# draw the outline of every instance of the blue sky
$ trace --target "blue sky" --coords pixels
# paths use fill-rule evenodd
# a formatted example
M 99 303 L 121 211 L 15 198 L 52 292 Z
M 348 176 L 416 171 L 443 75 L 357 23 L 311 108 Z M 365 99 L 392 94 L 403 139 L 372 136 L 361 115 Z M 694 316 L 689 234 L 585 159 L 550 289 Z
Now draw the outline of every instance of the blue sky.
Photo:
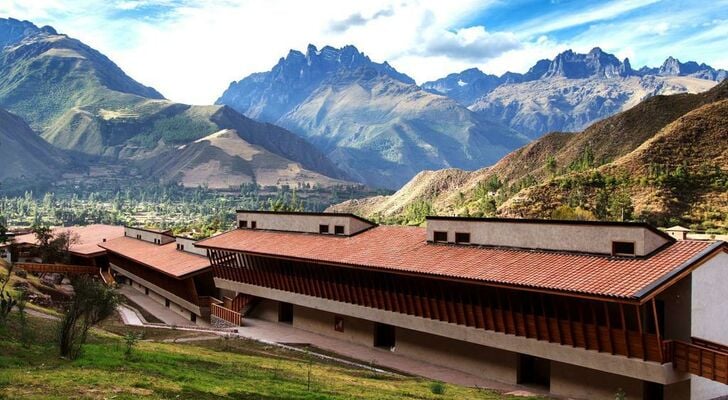
M 60 32 L 76 37 L 106 54 L 131 76 L 143 83 L 155 87 L 172 100 L 200 104 L 212 103 L 231 82 L 257 71 L 269 70 L 290 48 L 304 50 L 307 44 L 341 46 L 352 43 L 376 61 L 389 61 L 394 67 L 421 82 L 472 67 L 497 75 L 507 71 L 524 72 L 539 59 L 550 58 L 567 49 L 585 52 L 597 46 L 622 58 L 629 57 L 633 67 L 660 65 L 667 56 L 707 63 L 715 67 L 728 68 L 728 0 L 699 2 L 647 0 L 602 1 L 536 0 L 311 0 L 305 1 L 277 0 L 4 0 L 0 4 L 0 16 L 31 20 L 39 25 L 52 25 Z

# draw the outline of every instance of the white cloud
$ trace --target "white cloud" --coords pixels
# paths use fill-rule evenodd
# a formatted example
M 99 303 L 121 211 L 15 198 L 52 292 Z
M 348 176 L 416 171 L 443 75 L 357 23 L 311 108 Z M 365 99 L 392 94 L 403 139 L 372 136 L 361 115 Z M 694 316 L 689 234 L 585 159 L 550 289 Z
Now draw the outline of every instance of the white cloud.
M 520 36 L 530 36 L 548 33 L 564 29 L 610 19 L 630 11 L 650 5 L 660 1 L 661 0 L 622 0 L 624 1 L 606 2 L 601 6 L 574 13 L 572 12 L 568 13 L 564 12 L 547 14 L 535 19 L 530 20 L 513 29 Z
M 640 61 L 664 60 L 670 47 L 662 43 L 690 23 L 699 24 L 707 19 L 694 16 L 699 13 L 712 13 L 710 26 L 703 28 L 705 39 L 713 40 L 708 47 L 714 54 L 712 60 L 726 60 L 714 37 L 725 33 L 725 25 L 718 22 L 720 5 L 704 5 L 679 12 L 622 21 L 615 17 L 644 6 L 656 0 L 638 0 L 601 4 L 578 13 L 547 15 L 524 22 L 505 31 L 493 31 L 473 21 L 472 17 L 485 14 L 493 4 L 502 5 L 501 0 L 369 0 L 365 2 L 352 0 L 321 0 L 299 1 L 275 0 L 108 0 L 3 0 L 0 4 L 0 15 L 30 20 L 39 25 L 51 24 L 59 31 L 79 39 L 107 55 L 136 80 L 154 87 L 170 99 L 187 103 L 206 104 L 213 102 L 231 83 L 255 72 L 268 70 L 291 49 L 305 50 L 307 44 L 341 46 L 352 43 L 376 61 L 389 61 L 394 67 L 421 82 L 476 66 L 489 73 L 524 72 L 539 59 L 549 58 L 568 48 L 584 52 L 597 45 L 620 56 L 640 56 Z M 569 39 L 555 40 L 549 32 L 581 25 L 588 29 Z M 701 50 L 694 43 L 679 41 L 680 48 L 691 54 Z M 708 62 L 705 55 L 692 57 L 671 53 L 683 59 L 692 58 Z
M 521 47 L 521 44 L 511 32 L 501 32 L 493 33 L 487 32 L 482 25 L 458 29 L 453 32 L 449 31 L 433 32 L 431 36 L 426 39 L 424 48 L 420 53 L 426 55 L 445 56 L 450 58 L 467 60 L 472 61 L 480 61 L 496 57 L 507 51 Z

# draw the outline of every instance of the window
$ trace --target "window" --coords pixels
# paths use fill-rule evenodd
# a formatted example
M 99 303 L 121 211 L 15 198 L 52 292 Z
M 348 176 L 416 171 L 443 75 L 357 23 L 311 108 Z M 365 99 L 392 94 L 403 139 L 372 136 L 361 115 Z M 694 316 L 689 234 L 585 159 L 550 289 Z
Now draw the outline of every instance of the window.
M 634 242 L 624 242 L 612 241 L 612 255 L 635 255 L 635 246 Z
M 165 299 L 165 307 L 169 308 L 170 306 L 170 301 L 169 299 Z
M 345 230 L 344 226 L 339 225 L 335 225 L 334 232 L 337 235 L 344 235 L 344 230 Z
M 320 225 L 319 226 L 319 233 L 324 234 L 328 234 L 329 232 L 329 226 L 327 225 L 322 225 L 324 224 Z
M 448 237 L 447 232 L 443 231 L 435 231 L 433 235 L 433 241 L 436 242 L 446 242 L 448 241 Z
M 255 229 L 257 228 L 257 224 L 256 221 L 251 221 L 250 229 L 251 227 L 251 229 Z
M 338 332 L 344 332 L 344 321 L 343 317 L 339 316 L 334 316 L 334 330 Z
M 470 234 L 468 233 L 455 233 L 455 242 L 458 243 L 470 243 Z
M 147 288 L 145 288 L 145 295 L 149 295 L 149 289 Z
M 197 318 L 196 314 L 192 313 L 191 314 L 190 318 L 192 322 L 196 322 L 196 316 Z
M 141 234 L 137 234 L 136 237 L 138 240 L 141 240 Z
M 240 220 L 239 223 L 239 228 L 247 228 L 247 220 Z
M 179 245 L 179 250 L 184 251 L 184 245 L 182 244 Z

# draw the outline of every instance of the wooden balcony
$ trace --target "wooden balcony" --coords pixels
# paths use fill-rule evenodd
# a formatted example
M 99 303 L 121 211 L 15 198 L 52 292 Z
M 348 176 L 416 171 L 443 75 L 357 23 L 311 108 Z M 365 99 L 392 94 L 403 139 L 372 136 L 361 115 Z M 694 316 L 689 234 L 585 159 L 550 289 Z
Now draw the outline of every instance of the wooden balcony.
M 673 368 L 680 371 L 689 373 L 719 382 L 724 384 L 728 384 L 728 347 L 700 339 L 694 338 L 693 343 L 689 343 L 675 340 L 665 341 L 665 349 L 666 357 L 672 360 Z
M 657 362 L 669 362 L 664 357 L 654 304 L 637 305 L 584 299 L 466 283 L 402 276 L 358 269 L 344 269 L 307 262 L 298 262 L 211 250 L 214 277 L 254 285 L 435 320 L 543 341 Z M 231 309 L 233 299 L 227 299 Z

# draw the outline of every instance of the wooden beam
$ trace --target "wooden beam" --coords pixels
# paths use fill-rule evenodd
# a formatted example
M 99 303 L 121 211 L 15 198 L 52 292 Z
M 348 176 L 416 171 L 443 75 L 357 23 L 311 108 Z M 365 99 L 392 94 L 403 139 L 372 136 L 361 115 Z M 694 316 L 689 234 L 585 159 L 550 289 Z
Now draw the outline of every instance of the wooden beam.
M 626 351 L 626 355 L 628 358 L 631 357 L 631 352 L 630 347 L 629 338 L 624 311 L 623 305 L 621 303 L 619 306 L 621 321 L 622 328 L 625 340 Z
M 589 302 L 592 318 L 592 323 L 594 327 L 596 336 L 597 344 L 597 349 L 600 353 L 601 352 L 603 351 L 601 341 L 602 343 L 600 329 L 597 318 L 595 307 L 593 302 Z
M 652 309 L 654 318 L 655 326 L 656 337 L 660 361 L 663 362 L 665 361 L 662 349 L 662 344 L 661 335 L 657 310 L 655 298 L 653 296 L 652 301 Z
M 645 340 L 646 340 L 646 336 L 644 333 L 643 324 L 642 320 L 640 307 L 639 305 L 635 305 L 635 310 L 637 317 L 638 331 L 640 335 L 641 339 L 641 344 L 643 351 L 643 360 L 647 361 L 647 346 Z
M 615 355 L 615 350 L 614 343 L 613 334 L 611 326 L 611 316 L 609 312 L 609 310 L 608 303 L 603 303 L 604 312 L 606 325 L 608 333 L 608 337 L 610 346 L 611 354 Z

